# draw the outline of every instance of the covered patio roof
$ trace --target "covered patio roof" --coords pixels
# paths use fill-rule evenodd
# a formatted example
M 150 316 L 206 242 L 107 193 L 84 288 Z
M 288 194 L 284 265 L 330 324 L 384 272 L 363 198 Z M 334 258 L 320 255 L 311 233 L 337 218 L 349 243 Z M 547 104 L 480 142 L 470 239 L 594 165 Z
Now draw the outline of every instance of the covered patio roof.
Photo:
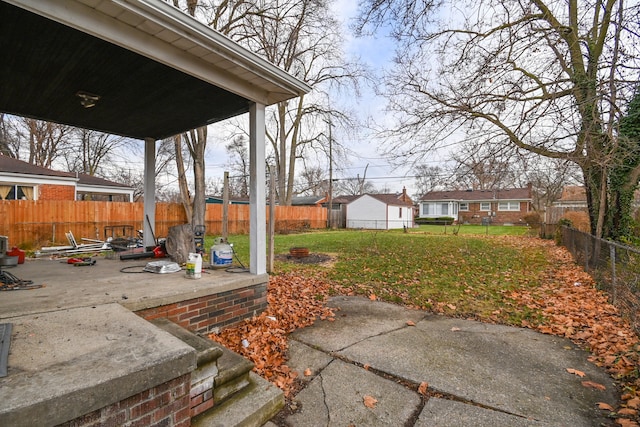
M 268 105 L 302 95 L 310 90 L 309 86 L 215 31 L 161 0 L 0 0 L 0 76 L 0 111 L 140 139 L 162 139 L 194 128 L 247 112 L 253 102 Z
M 250 269 L 253 274 L 260 274 L 266 271 L 265 226 L 265 106 L 309 93 L 311 87 L 162 0 L 0 0 L 0 111 L 145 140 L 144 231 L 145 246 L 152 245 L 155 219 L 154 175 L 155 163 L 155 141 L 244 113 L 249 112 L 249 153 L 251 191 L 250 246 L 251 258 Z

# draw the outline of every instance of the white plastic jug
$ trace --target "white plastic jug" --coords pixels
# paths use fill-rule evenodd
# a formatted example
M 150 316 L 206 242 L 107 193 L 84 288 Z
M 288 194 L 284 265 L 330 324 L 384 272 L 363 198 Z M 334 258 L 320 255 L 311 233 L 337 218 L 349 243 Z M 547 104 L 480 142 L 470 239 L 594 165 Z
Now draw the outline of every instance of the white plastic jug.
M 201 278 L 202 270 L 202 256 L 198 253 L 189 253 L 188 258 L 186 264 L 186 277 L 192 279 L 197 279 Z

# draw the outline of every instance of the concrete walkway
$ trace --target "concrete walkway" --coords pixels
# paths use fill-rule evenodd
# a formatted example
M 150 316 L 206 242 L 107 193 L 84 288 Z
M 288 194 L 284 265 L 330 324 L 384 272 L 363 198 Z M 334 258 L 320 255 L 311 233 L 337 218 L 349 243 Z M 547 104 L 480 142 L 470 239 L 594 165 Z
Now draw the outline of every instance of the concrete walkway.
M 307 384 L 296 396 L 297 409 L 291 414 L 282 413 L 273 422 L 299 427 L 312 426 L 420 426 L 492 426 L 599 426 L 612 424 L 597 407 L 597 402 L 616 403 L 616 392 L 611 378 L 603 371 L 587 361 L 588 354 L 567 340 L 522 329 L 444 317 L 358 297 L 334 297 L 329 305 L 338 309 L 335 322 L 319 321 L 311 327 L 296 331 L 290 338 L 290 364 Z M 428 396 L 424 397 L 416 391 L 422 382 L 428 383 Z M 583 386 L 583 380 L 603 385 L 605 390 Z M 584 372 L 584 377 L 569 373 L 567 367 Z M 376 399 L 370 408 L 363 403 L 370 398 Z M 308 368 L 313 375 L 303 375 Z

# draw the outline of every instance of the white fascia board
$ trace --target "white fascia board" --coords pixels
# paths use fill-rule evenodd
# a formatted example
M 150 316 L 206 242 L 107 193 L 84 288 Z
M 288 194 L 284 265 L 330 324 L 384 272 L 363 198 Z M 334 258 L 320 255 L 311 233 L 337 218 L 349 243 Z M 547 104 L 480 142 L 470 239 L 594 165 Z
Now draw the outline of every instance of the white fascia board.
M 132 196 L 134 190 L 129 188 L 124 187 L 110 186 L 104 186 L 90 185 L 78 184 L 76 187 L 76 191 L 81 192 L 101 193 L 116 194 L 131 194 Z
M 27 185 L 61 185 L 76 186 L 77 179 L 73 177 L 58 177 L 38 175 L 21 174 L 0 172 L 0 184 L 5 183 L 13 185 L 18 185 L 22 184 Z
M 199 56 L 181 49 L 173 44 L 151 34 L 75 0 L 55 1 L 29 0 L 4 0 L 10 3 L 35 13 L 115 44 L 236 94 L 252 101 L 270 105 L 276 102 L 296 97 L 309 92 L 312 87 L 242 47 L 218 32 L 206 26 L 165 2 L 158 0 L 112 0 L 110 5 L 120 7 L 123 14 L 128 13 L 140 18 L 154 23 L 166 31 L 172 32 L 179 37 L 197 45 L 211 54 L 230 62 L 251 74 L 267 81 L 279 88 L 278 92 L 271 91 L 259 82 L 240 78 L 235 75 L 204 60 Z
M 171 23 L 179 23 L 179 25 L 167 27 L 170 22 L 164 18 L 160 24 L 180 35 L 187 38 L 206 49 L 210 49 L 225 59 L 250 71 L 256 72 L 264 78 L 290 92 L 294 97 L 311 91 L 312 87 L 261 57 L 248 50 L 226 36 L 191 17 L 169 4 L 158 0 L 113 0 L 121 5 L 130 5 L 135 7 L 136 13 L 144 9 L 152 12 L 156 16 L 163 16 L 171 18 Z M 196 37 L 188 37 L 192 35 Z

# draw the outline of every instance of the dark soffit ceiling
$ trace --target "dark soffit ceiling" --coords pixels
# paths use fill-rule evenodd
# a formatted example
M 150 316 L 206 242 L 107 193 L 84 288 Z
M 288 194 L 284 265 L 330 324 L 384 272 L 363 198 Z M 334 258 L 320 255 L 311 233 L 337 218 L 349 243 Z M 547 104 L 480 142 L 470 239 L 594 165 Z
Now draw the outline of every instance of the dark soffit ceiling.
M 140 139 L 149 138 L 162 139 L 210 123 L 222 120 L 249 111 L 249 100 L 128 50 L 10 4 L 0 1 L 0 111 Z M 101 96 L 93 108 L 84 108 L 81 104 L 77 92 L 84 92 Z

